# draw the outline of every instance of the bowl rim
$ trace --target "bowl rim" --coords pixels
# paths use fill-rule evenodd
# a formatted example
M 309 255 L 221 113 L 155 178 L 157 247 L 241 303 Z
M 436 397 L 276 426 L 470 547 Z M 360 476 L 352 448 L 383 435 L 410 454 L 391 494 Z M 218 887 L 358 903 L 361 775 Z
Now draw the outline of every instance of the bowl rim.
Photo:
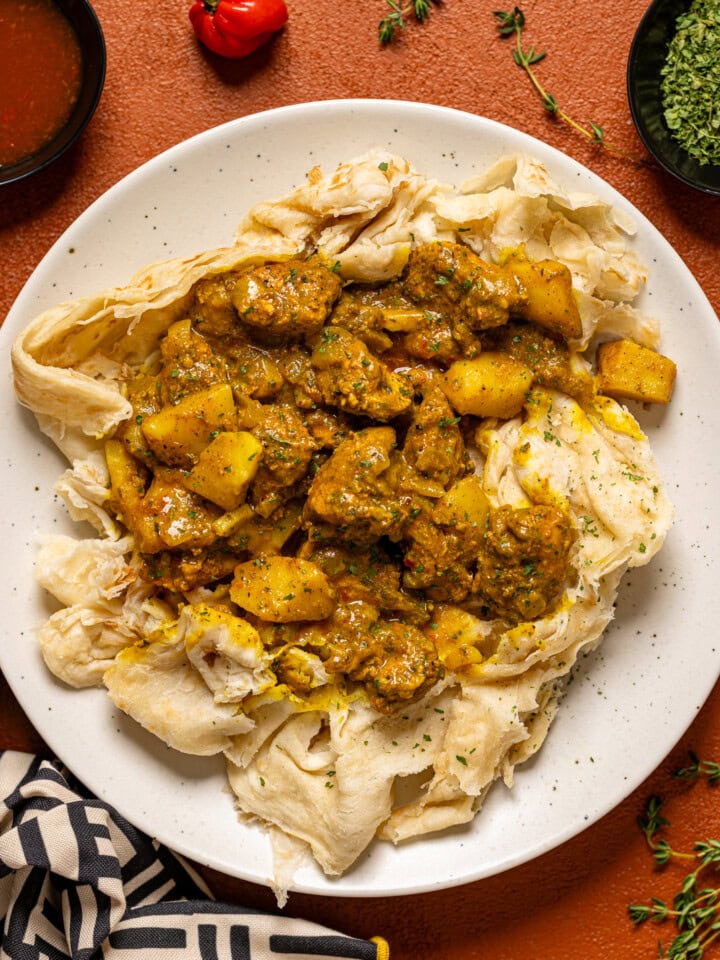
M 692 0 L 652 0 L 639 22 L 632 40 L 628 56 L 626 76 L 627 96 L 632 118 L 638 134 L 646 148 L 661 168 L 685 184 L 708 195 L 720 195 L 720 164 L 701 165 L 683 151 L 679 144 L 675 144 L 676 151 L 688 159 L 683 163 L 692 170 L 684 170 L 666 154 L 663 143 L 658 141 L 649 128 L 639 95 L 637 72 L 642 65 L 644 49 L 649 42 L 650 29 L 662 18 L 666 18 L 667 32 L 665 42 L 665 48 L 671 36 L 670 31 L 680 13 L 689 8 Z M 717 171 L 717 183 L 708 183 L 705 174 L 709 171 Z M 658 91 L 658 107 L 661 113 L 659 95 Z M 663 128 L 666 122 L 662 119 Z M 668 138 L 672 137 L 668 130 Z
M 0 188 L 19 181 L 37 173 L 51 165 L 72 146 L 80 136 L 96 111 L 104 85 L 107 63 L 107 50 L 103 31 L 96 12 L 89 0 L 52 0 L 71 25 L 80 45 L 83 65 L 83 77 L 78 97 L 69 118 L 50 140 L 33 153 L 5 165 L 0 165 Z M 78 25 L 82 20 L 86 29 L 82 36 Z

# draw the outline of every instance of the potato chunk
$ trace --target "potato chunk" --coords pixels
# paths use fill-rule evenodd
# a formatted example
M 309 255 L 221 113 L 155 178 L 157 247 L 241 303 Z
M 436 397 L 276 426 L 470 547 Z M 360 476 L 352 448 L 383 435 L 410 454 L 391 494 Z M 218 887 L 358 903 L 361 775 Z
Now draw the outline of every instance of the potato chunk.
M 146 476 L 138 461 L 130 455 L 125 446 L 119 439 L 108 439 L 105 444 L 105 457 L 109 473 L 111 488 L 111 495 L 122 511 L 134 509 L 141 501 L 145 494 Z
M 237 565 L 230 591 L 232 601 L 261 620 L 278 623 L 321 620 L 328 618 L 335 608 L 334 591 L 325 573 L 313 562 L 292 557 L 272 556 L 259 558 Z
M 449 517 L 457 524 L 468 524 L 479 530 L 484 530 L 485 528 L 490 507 L 480 479 L 477 475 L 473 474 L 458 480 L 446 493 L 441 502 L 446 509 Z
M 459 414 L 469 414 L 480 417 L 495 417 L 508 419 L 520 412 L 533 378 L 532 372 L 522 363 L 502 353 L 486 352 L 473 359 L 459 360 L 452 364 L 440 380 L 440 385 L 454 408 Z
M 551 260 L 533 261 L 514 255 L 508 259 L 507 266 L 511 272 L 520 282 L 525 294 L 525 301 L 516 311 L 527 320 L 566 340 L 579 338 L 582 334 L 582 324 L 577 304 L 572 289 L 572 276 L 569 269 L 563 264 Z
M 148 514 L 145 503 L 146 489 L 148 474 L 141 465 L 127 450 L 123 442 L 116 439 L 108 439 L 105 444 L 105 456 L 110 478 L 110 497 L 123 522 L 134 535 L 138 549 L 143 552 L 152 553 L 161 550 L 165 545 L 154 522 L 154 518 Z
M 303 509 L 301 501 L 292 501 L 277 508 L 267 519 L 246 505 L 231 513 L 223 515 L 227 518 L 238 518 L 226 535 L 233 550 L 246 550 L 253 555 L 272 555 L 280 553 L 288 540 L 301 526 Z
M 228 511 L 236 510 L 244 501 L 248 488 L 256 474 L 263 452 L 262 445 L 253 434 L 244 431 L 219 433 L 199 455 L 197 463 L 183 481 L 187 488 Z
M 207 445 L 216 431 L 236 429 L 237 423 L 232 389 L 228 383 L 214 385 L 185 396 L 177 404 L 164 406 L 156 413 L 144 418 L 142 424 L 142 431 L 151 450 L 160 461 L 169 465 L 189 469 L 194 464 L 198 456 Z
M 629 399 L 638 401 L 666 404 L 670 402 L 677 370 L 675 363 L 670 359 L 630 340 L 618 340 L 600 344 L 597 353 L 597 364 L 598 368 L 597 383 L 598 391 L 615 399 Z

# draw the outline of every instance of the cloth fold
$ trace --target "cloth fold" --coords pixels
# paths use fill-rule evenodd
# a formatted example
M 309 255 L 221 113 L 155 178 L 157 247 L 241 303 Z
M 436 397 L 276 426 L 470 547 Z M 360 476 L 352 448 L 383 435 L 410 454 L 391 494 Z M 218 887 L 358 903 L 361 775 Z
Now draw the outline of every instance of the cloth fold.
M 135 828 L 110 806 L 89 794 L 60 764 L 14 751 L 0 751 L 0 960 L 129 960 L 136 957 L 145 960 L 319 960 L 389 960 L 389 949 L 382 937 L 365 940 L 351 937 L 310 922 L 214 901 L 200 877 L 167 848 Z

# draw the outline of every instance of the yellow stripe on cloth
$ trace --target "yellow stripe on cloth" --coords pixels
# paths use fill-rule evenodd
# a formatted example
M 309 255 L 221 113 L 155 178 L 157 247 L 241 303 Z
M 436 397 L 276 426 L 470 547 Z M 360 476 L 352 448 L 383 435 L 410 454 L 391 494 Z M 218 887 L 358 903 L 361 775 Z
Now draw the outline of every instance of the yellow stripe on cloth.
M 370 942 L 376 944 L 377 948 L 376 960 L 390 960 L 390 948 L 388 943 L 384 938 L 377 936 L 370 938 Z

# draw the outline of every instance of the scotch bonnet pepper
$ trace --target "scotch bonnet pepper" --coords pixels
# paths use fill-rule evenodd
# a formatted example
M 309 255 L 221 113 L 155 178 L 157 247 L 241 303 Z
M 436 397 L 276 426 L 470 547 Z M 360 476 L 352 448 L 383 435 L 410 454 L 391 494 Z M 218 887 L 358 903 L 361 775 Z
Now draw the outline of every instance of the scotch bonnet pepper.
M 196 0 L 189 11 L 189 17 L 197 37 L 209 49 L 222 56 L 230 58 L 240 58 L 248 55 L 268 41 L 275 32 L 282 28 L 288 18 L 288 11 L 284 0 Z

